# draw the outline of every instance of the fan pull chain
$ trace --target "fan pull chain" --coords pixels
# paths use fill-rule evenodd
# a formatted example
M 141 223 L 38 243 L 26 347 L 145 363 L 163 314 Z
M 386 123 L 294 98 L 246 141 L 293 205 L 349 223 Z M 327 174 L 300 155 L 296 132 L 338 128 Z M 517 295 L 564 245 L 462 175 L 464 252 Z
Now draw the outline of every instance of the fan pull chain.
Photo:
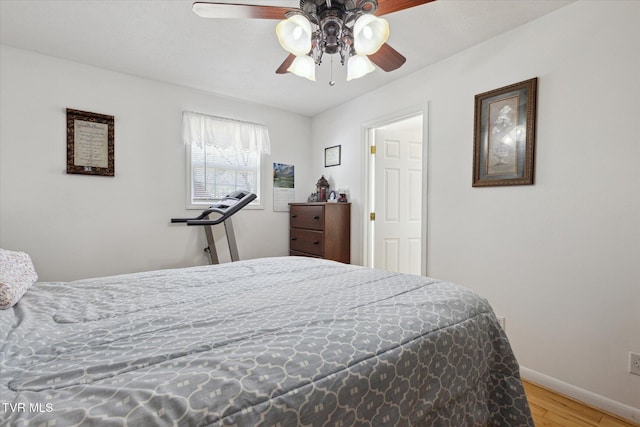
M 335 81 L 333 79 L 333 56 L 335 55 L 331 55 L 331 62 L 330 79 L 329 84 L 330 86 L 334 86 L 335 85 Z

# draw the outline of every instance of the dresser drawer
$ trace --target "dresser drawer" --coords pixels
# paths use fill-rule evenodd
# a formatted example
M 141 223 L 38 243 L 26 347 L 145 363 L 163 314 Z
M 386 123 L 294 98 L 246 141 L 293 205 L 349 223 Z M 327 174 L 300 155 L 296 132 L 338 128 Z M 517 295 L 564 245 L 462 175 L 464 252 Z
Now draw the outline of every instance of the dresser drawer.
M 317 206 L 313 205 L 305 206 L 300 206 L 292 205 L 290 208 L 290 228 L 301 228 L 315 230 L 323 230 L 324 226 L 324 206 Z
M 290 251 L 289 255 L 292 256 L 297 256 L 310 257 L 322 259 L 322 257 L 321 256 L 308 253 L 291 250 Z
M 290 249 L 296 251 L 303 252 L 319 256 L 323 256 L 324 240 L 324 236 L 322 232 L 302 229 L 292 229 L 290 231 Z

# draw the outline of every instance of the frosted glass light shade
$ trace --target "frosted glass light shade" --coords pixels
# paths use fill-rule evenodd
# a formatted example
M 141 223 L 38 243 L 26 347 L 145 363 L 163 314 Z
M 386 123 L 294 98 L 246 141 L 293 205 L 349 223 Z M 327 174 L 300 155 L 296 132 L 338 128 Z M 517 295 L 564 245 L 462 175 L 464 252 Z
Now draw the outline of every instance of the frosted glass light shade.
M 358 55 L 370 55 L 378 51 L 383 44 L 388 40 L 390 31 L 388 22 L 384 19 L 375 16 L 370 14 L 363 14 L 355 23 L 353 33 L 354 41 L 353 45 Z
M 311 49 L 312 44 L 311 39 L 312 31 L 311 24 L 305 16 L 301 15 L 294 15 L 278 23 L 276 27 L 276 35 L 281 46 L 287 51 L 297 56 L 302 55 L 306 55 Z
M 297 56 L 287 70 L 288 71 L 294 74 L 308 79 L 315 82 L 315 63 L 313 59 L 309 56 L 305 55 L 300 55 L 302 56 Z
M 375 68 L 367 56 L 363 55 L 352 55 L 349 59 L 347 63 L 347 76 L 346 80 L 348 81 L 362 77 L 367 74 L 374 71 Z

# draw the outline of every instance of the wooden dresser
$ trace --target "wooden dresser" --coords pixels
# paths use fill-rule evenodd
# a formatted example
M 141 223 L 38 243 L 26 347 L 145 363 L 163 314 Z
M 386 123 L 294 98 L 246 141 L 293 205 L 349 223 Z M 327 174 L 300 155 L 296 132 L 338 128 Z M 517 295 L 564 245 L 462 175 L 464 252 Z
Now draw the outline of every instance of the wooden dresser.
M 290 255 L 317 257 L 346 263 L 350 263 L 350 219 L 351 203 L 327 203 L 319 202 L 317 203 L 290 203 Z

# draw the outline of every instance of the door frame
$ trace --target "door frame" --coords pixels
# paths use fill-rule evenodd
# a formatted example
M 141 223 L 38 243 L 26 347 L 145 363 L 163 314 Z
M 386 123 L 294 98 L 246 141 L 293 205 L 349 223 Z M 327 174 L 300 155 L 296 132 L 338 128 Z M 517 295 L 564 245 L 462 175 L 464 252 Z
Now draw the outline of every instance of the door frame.
M 428 170 L 429 150 L 428 136 L 429 132 L 429 123 L 428 104 L 408 108 L 387 115 L 362 124 L 362 133 L 364 176 L 364 207 L 362 215 L 364 239 L 362 243 L 363 265 L 369 267 L 373 267 L 373 254 L 371 249 L 373 244 L 372 232 L 373 228 L 369 216 L 373 209 L 374 175 L 375 171 L 372 165 L 373 157 L 370 153 L 370 146 L 374 140 L 374 133 L 377 128 L 419 115 L 423 117 L 422 134 L 422 194 L 421 243 L 423 251 L 421 262 L 421 275 L 427 275 L 427 259 L 428 213 L 427 208 L 428 182 L 429 168 Z

